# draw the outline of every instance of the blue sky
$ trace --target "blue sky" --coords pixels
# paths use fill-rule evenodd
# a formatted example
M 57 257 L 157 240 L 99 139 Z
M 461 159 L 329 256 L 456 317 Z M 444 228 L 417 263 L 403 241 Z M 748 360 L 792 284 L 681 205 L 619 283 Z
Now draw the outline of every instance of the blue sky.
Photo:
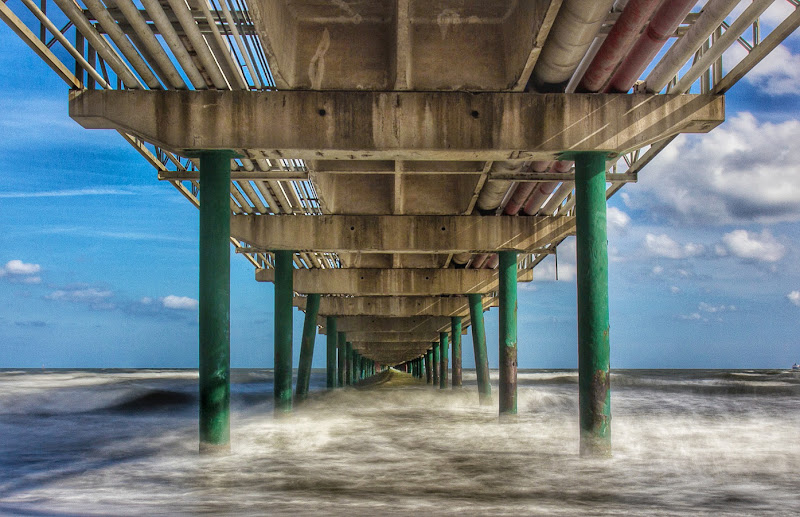
M 0 89 L 0 323 L 0 367 L 197 367 L 197 210 L 169 185 L 157 181 L 155 172 L 116 132 L 84 130 L 67 117 L 67 86 L 4 25 L 0 25 Z M 800 39 L 797 34 L 727 95 L 727 121 L 708 135 L 683 135 L 641 173 L 639 183 L 626 186 L 609 204 L 610 287 L 612 368 L 781 368 L 800 360 L 800 238 L 800 99 L 796 86 L 800 80 Z M 519 285 L 519 359 L 522 368 L 574 368 L 577 362 L 573 239 L 559 247 L 559 281 L 554 281 L 552 257 L 535 270 L 536 282 Z M 232 253 L 231 351 L 233 367 L 272 367 L 272 284 L 255 283 L 252 265 Z M 497 365 L 497 309 L 486 313 L 490 363 Z M 324 336 L 318 336 L 313 366 L 324 367 Z M 470 336 L 464 336 L 464 367 L 473 366 Z M 295 365 L 303 313 L 295 312 Z

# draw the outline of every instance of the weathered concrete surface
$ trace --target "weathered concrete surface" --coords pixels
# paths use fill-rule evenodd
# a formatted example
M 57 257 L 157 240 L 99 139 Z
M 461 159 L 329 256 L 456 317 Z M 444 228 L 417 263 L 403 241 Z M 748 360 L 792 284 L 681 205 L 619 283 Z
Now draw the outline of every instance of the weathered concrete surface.
M 260 150 L 266 158 L 368 160 L 514 160 L 551 159 L 565 151 L 599 151 L 616 153 L 634 150 L 677 133 L 710 131 L 724 120 L 724 97 L 711 95 L 633 95 L 427 92 L 278 91 L 115 91 L 87 90 L 70 92 L 69 115 L 86 128 L 118 129 L 181 154 L 202 149 L 241 149 Z
M 377 332 L 400 332 L 404 333 L 415 332 L 438 332 L 450 324 L 450 318 L 441 316 L 437 317 L 420 316 L 406 317 L 384 317 L 362 316 L 337 317 L 337 331 L 347 332 L 349 337 L 352 332 L 372 331 Z M 326 332 L 326 323 L 325 318 L 318 318 L 318 325 Z
M 330 215 L 301 217 L 266 215 L 233 215 L 231 219 L 231 235 L 238 239 L 263 250 L 280 250 L 379 253 L 435 253 L 490 252 L 501 250 L 531 251 L 574 234 L 574 217 L 529 217 L 426 216 L 349 216 Z
M 455 294 L 486 293 L 497 291 L 498 281 L 496 271 L 489 269 L 323 269 L 295 269 L 294 274 L 294 291 L 303 294 L 334 294 L 368 296 L 425 296 Z M 256 269 L 256 281 L 274 282 L 274 269 Z M 533 281 L 532 269 L 518 272 L 518 281 Z
M 525 85 L 561 4 L 561 0 L 488 1 L 482 0 L 399 0 L 395 1 L 349 0 L 345 2 L 323 2 L 312 0 L 259 0 L 248 4 L 277 85 L 281 89 L 359 89 L 390 90 L 483 89 L 488 90 L 519 89 Z
M 356 296 L 354 297 L 323 297 L 320 303 L 319 314 L 325 316 L 387 316 L 406 317 L 427 315 L 432 316 L 470 316 L 467 296 L 450 296 L 446 297 L 420 296 L 397 297 L 377 296 Z M 485 308 L 498 306 L 497 298 L 485 296 L 483 302 Z M 306 306 L 306 298 L 297 296 L 294 299 L 294 306 L 304 310 Z

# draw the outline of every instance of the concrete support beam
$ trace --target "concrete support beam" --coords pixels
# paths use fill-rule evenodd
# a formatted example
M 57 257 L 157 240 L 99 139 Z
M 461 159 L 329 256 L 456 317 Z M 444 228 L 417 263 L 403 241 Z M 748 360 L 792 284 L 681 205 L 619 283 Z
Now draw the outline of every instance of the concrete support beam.
M 295 216 L 263 215 L 233 215 L 231 219 L 231 235 L 257 249 L 268 251 L 288 249 L 334 252 L 385 253 L 436 253 L 491 252 L 501 250 L 513 250 L 528 252 L 540 248 L 574 234 L 574 218 L 545 216 L 529 217 L 422 216 L 363 216 L 351 215 Z
M 179 154 L 201 149 L 252 149 L 264 151 L 266 158 L 403 160 L 551 160 L 564 151 L 596 151 L 616 153 L 634 150 L 679 133 L 708 132 L 724 120 L 724 97 L 711 95 L 659 95 L 487 93 L 442 91 L 414 92 L 317 91 L 184 91 L 84 90 L 69 92 L 69 115 L 85 128 L 120 130 Z
M 349 316 L 337 318 L 337 330 L 346 332 L 349 334 L 359 332 L 394 333 L 437 333 L 450 324 L 450 319 L 446 317 L 429 317 L 425 316 L 403 317 L 394 318 L 390 317 Z M 327 334 L 326 322 L 322 320 L 317 323 L 323 327 L 321 333 Z
M 376 296 L 356 296 L 354 297 L 322 297 L 318 314 L 326 316 L 381 316 L 402 317 L 425 316 L 470 316 L 470 307 L 466 296 L 416 296 L 398 297 Z M 490 296 L 484 296 L 482 301 L 484 310 L 498 306 L 498 299 Z M 299 296 L 294 298 L 294 306 L 305 310 L 307 302 L 306 297 Z
M 371 296 L 412 296 L 419 295 L 428 296 L 454 294 L 495 292 L 498 288 L 497 272 L 490 269 L 324 269 L 297 269 L 294 273 L 294 291 L 304 294 L 314 293 Z M 256 281 L 274 282 L 274 269 L 256 269 Z M 518 281 L 532 281 L 533 277 L 532 270 L 519 270 Z

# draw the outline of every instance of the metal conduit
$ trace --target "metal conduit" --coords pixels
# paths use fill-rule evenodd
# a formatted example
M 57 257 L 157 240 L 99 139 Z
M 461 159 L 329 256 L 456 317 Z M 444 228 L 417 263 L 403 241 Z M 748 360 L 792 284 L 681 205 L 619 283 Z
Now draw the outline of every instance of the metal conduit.
M 153 73 L 138 51 L 133 45 L 113 18 L 102 3 L 98 0 L 85 0 L 83 1 L 102 28 L 115 44 L 145 83 L 151 89 L 162 89 L 162 85 Z
M 106 0 L 116 6 L 131 26 L 134 32 L 138 37 L 147 51 L 164 74 L 164 82 L 170 87 L 177 89 L 186 89 L 187 87 L 180 74 L 177 70 L 137 8 L 131 0 Z
M 628 92 L 635 82 L 695 5 L 698 0 L 666 0 L 654 15 L 652 20 L 619 67 L 609 83 L 607 91 L 623 93 Z
M 226 40 L 225 40 L 217 27 L 217 22 L 210 10 L 205 0 L 190 0 L 192 6 L 201 11 L 208 23 L 213 36 L 213 40 L 224 57 L 228 68 L 240 89 L 249 89 L 241 72 L 240 66 L 238 62 L 234 62 L 233 56 L 230 48 Z
M 208 74 L 216 88 L 221 90 L 230 89 L 230 88 L 209 48 L 207 43 L 185 1 L 186 0 L 167 0 L 196 53 L 205 70 Z
M 207 89 L 208 86 L 200 72 L 194 64 L 191 57 L 183 44 L 169 19 L 157 0 L 141 0 L 142 5 L 150 16 L 159 32 L 162 36 L 173 54 L 195 89 Z
M 109 89 L 110 86 L 96 69 L 87 62 L 81 54 L 69 41 L 66 37 L 39 8 L 32 0 L 22 0 L 23 3 L 46 28 L 53 36 L 67 51 L 76 61 L 102 88 Z
M 559 182 L 555 181 L 549 182 L 541 182 L 537 184 L 538 188 L 534 191 L 526 202 L 523 209 L 523 213 L 527 215 L 535 215 L 539 212 L 542 205 L 554 191 Z M 552 164 L 551 171 L 559 173 L 565 173 L 570 171 L 573 165 L 573 161 L 557 161 Z
M 630 0 L 602 44 L 582 78 L 577 90 L 581 92 L 598 92 L 603 90 L 623 59 L 636 41 L 641 31 L 664 0 Z
M 252 79 L 256 88 L 261 89 L 262 86 L 249 55 L 245 49 L 235 22 L 232 17 L 229 9 L 224 0 L 220 0 L 220 5 L 223 11 L 223 13 L 229 25 L 231 32 L 238 47 L 247 64 Z
M 754 0 L 752 4 L 740 15 L 714 43 L 710 49 L 706 50 L 703 54 L 680 79 L 670 91 L 674 93 L 686 93 L 692 85 L 723 53 L 727 49 L 756 21 L 765 10 L 773 4 L 775 0 Z
M 74 23 L 76 28 L 86 39 L 92 47 L 94 47 L 97 53 L 112 69 L 122 81 L 127 88 L 136 89 L 144 88 L 142 84 L 107 41 L 92 25 L 86 17 L 83 12 L 73 0 L 54 0 L 55 2 L 65 15 Z
M 694 23 L 683 36 L 676 41 L 654 68 L 645 80 L 643 87 L 645 91 L 652 93 L 660 92 L 666 86 L 709 36 L 719 27 L 726 17 L 738 4 L 740 0 L 709 0 Z

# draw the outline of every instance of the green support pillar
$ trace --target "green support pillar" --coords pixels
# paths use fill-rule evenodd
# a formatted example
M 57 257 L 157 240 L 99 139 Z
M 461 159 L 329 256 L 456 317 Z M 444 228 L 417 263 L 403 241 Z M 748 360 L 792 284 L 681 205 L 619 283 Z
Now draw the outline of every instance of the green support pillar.
M 338 332 L 338 345 L 337 349 L 338 354 L 337 369 L 337 386 L 341 388 L 345 385 L 346 361 L 346 333 L 342 332 Z
M 447 332 L 440 332 L 440 363 L 439 386 L 441 390 L 447 388 L 448 382 L 448 371 L 449 367 L 448 360 L 449 345 Z
M 433 385 L 435 386 L 439 385 L 440 369 L 440 346 L 438 342 L 432 342 L 433 350 Z
M 601 153 L 577 154 L 575 162 L 577 271 L 578 351 L 580 426 L 580 455 L 607 456 L 611 455 L 610 359 L 608 288 L 608 259 L 607 248 L 605 154 Z
M 345 385 L 352 385 L 352 377 L 353 355 L 353 350 L 351 342 L 346 342 L 345 355 Z
M 424 359 L 425 368 L 426 384 L 432 384 L 433 380 L 432 379 L 432 350 L 428 350 L 425 354 Z
M 320 294 L 308 294 L 307 299 L 304 323 L 298 367 L 295 396 L 298 401 L 304 400 L 308 395 L 312 362 L 317 328 L 316 322 L 320 303 Z
M 274 360 L 274 409 L 277 414 L 290 412 L 292 408 L 292 350 L 293 328 L 292 314 L 293 282 L 293 252 L 288 250 L 279 250 L 274 252 L 275 258 L 275 304 L 274 309 L 275 313 Z
M 326 333 L 327 331 L 326 341 L 327 347 L 326 352 L 326 386 L 328 390 L 332 389 L 336 386 L 337 348 L 337 340 L 338 336 L 337 327 L 337 320 L 335 316 L 328 316 L 326 319 Z
M 499 412 L 501 416 L 517 414 L 517 253 L 513 251 L 500 251 L 499 256 L 499 321 Z
M 451 317 L 452 352 L 452 387 L 457 388 L 462 386 L 462 356 L 461 345 L 462 323 L 462 318 L 458 316 Z
M 490 381 L 483 311 L 482 298 L 481 294 L 468 294 L 472 329 L 473 345 L 476 370 L 477 383 L 480 403 L 484 405 L 491 404 L 491 386 Z
M 230 411 L 230 217 L 231 160 L 234 153 L 227 151 L 208 151 L 200 154 L 200 178 L 201 190 L 199 242 L 199 448 L 201 453 L 229 451 Z

